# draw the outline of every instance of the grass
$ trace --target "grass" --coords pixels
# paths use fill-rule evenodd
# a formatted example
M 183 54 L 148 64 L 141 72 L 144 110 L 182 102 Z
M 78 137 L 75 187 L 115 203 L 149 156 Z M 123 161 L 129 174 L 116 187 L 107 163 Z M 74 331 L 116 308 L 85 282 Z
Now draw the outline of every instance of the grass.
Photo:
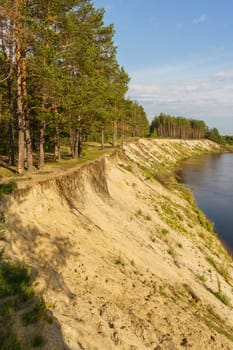
M 46 306 L 43 299 L 35 297 L 34 291 L 32 287 L 32 281 L 30 273 L 25 265 L 18 261 L 13 261 L 5 257 L 3 250 L 0 253 L 0 350 L 21 350 L 25 349 L 25 344 L 21 333 L 20 339 L 17 334 L 17 330 L 14 326 L 15 322 L 15 318 L 19 310 L 22 313 L 24 309 L 32 309 L 23 314 L 23 322 L 24 326 L 37 322 L 41 320 L 45 320 L 50 323 L 53 321 Z M 35 345 L 39 346 L 38 342 L 35 341 Z
M 131 165 L 129 164 L 127 165 L 123 164 L 119 164 L 120 167 L 128 171 L 129 172 L 133 173 L 133 169 Z
M 217 292 L 211 291 L 214 296 L 215 294 L 215 297 L 219 299 L 221 302 L 227 306 L 230 306 L 231 305 L 230 300 L 225 294 L 220 291 Z
M 22 318 L 25 326 L 39 322 L 40 320 L 44 320 L 48 322 L 48 323 L 52 323 L 53 321 L 52 317 L 49 315 L 48 310 L 44 301 L 42 298 L 39 298 L 33 308 L 29 311 L 24 314 Z
M 145 164 L 138 164 L 140 169 L 141 169 L 146 180 L 154 181 L 155 180 L 161 183 L 163 186 L 168 187 L 171 183 L 175 183 L 175 179 L 173 175 L 174 171 L 172 164 L 168 163 L 167 165 L 164 161 L 164 164 L 157 164 L 153 167 L 149 167 L 144 165 Z
M 15 182 L 8 182 L 10 183 L 6 183 L 0 184 L 0 196 L 3 195 L 5 195 L 10 194 L 16 190 L 17 186 Z
M 94 160 L 107 153 L 108 151 L 95 148 L 90 148 L 84 147 L 82 156 L 78 159 L 72 159 L 70 158 L 66 159 L 62 159 L 59 161 L 55 161 L 53 160 L 47 163 L 46 161 L 46 166 L 50 167 L 54 167 L 59 168 L 63 170 L 67 170 L 85 162 Z
M 43 346 L 44 344 L 44 340 L 42 336 L 40 335 L 35 335 L 32 340 L 32 345 L 34 348 Z
M 83 143 L 83 149 L 81 157 L 78 159 L 72 159 L 70 153 L 69 147 L 63 146 L 61 148 L 61 161 L 55 161 L 53 154 L 46 154 L 45 163 L 45 170 L 39 170 L 34 174 L 39 175 L 46 175 L 51 174 L 57 170 L 55 169 L 66 170 L 73 168 L 78 165 L 80 165 L 86 162 L 94 160 L 105 154 L 110 152 L 111 148 L 105 148 L 104 150 L 100 149 L 100 145 L 99 144 L 92 147 Z M 18 175 L 15 166 L 8 170 L 4 167 L 0 167 L 0 177 L 7 178 L 14 176 L 16 179 L 16 181 L 20 181 L 30 180 L 33 176 L 27 179 L 25 175 L 23 177 Z M 13 192 L 16 188 L 16 184 L 12 181 L 7 184 L 0 184 L 0 194 L 9 194 Z M 34 162 L 36 167 L 38 162 L 38 157 L 35 156 Z
M 150 236 L 150 240 L 154 243 L 156 242 L 156 238 L 152 233 Z
M 126 266 L 125 265 L 125 263 L 122 257 L 120 255 L 117 257 L 116 258 L 114 262 L 116 265 Z
M 0 298 L 17 295 L 21 300 L 25 301 L 29 299 L 33 296 L 33 292 L 31 286 L 30 275 L 26 267 L 21 263 L 17 261 L 13 262 L 5 261 L 1 260 L 0 265 Z
M 181 242 L 177 242 L 176 246 L 177 244 L 177 248 L 178 246 L 181 250 L 183 248 L 183 244 Z
M 0 342 L 2 350 L 22 350 L 21 342 L 18 338 L 13 328 L 13 319 L 17 309 L 26 301 L 32 298 L 34 294 L 31 285 L 31 280 L 30 275 L 24 264 L 16 261 L 12 262 L 3 259 L 3 252 L 0 257 Z
M 173 247 L 169 247 L 169 250 L 168 248 L 167 253 L 173 257 L 174 259 L 176 255 L 176 253 Z
M 219 334 L 223 335 L 224 336 L 232 342 L 233 342 L 233 332 L 231 328 L 226 326 L 224 319 L 223 319 L 215 312 L 211 306 L 208 306 L 205 313 L 203 315 L 197 314 L 197 317 L 205 323 L 209 328 L 210 329 L 215 331 Z
M 219 278 L 217 279 L 218 285 L 218 290 L 219 291 L 215 292 L 211 290 L 210 290 L 212 294 L 214 294 L 216 298 L 217 298 L 224 304 L 228 306 L 232 305 L 230 303 L 230 299 L 222 292 L 221 288 L 221 284 Z
M 201 225 L 202 226 L 208 231 L 212 233 L 214 232 L 214 224 L 208 219 L 207 219 L 205 215 L 200 209 L 196 207 L 196 212 L 198 220 Z
M 161 233 L 164 237 L 165 236 L 170 232 L 166 229 L 164 227 L 161 231 Z
M 199 275 L 198 273 L 197 277 L 201 282 L 205 283 L 207 280 L 206 276 L 202 274 L 203 275 Z
M 16 334 L 11 331 L 3 333 L 0 336 L 0 342 L 1 346 L 0 349 L 3 350 L 23 350 L 22 346 L 20 341 L 16 335 Z
M 188 235 L 187 229 L 186 229 L 184 224 L 183 215 L 165 198 L 158 204 L 160 205 L 160 209 L 158 213 L 161 218 L 161 219 L 165 221 L 167 225 L 178 232 Z
M 229 283 L 231 282 L 231 277 L 228 268 L 225 264 L 219 264 L 213 257 L 209 256 L 207 256 L 206 259 L 215 269 L 220 275 L 222 275 L 226 282 Z
M 152 220 L 151 216 L 148 214 L 144 214 L 140 208 L 135 214 L 135 215 L 137 218 L 140 217 L 144 218 L 145 220 L 150 221 Z

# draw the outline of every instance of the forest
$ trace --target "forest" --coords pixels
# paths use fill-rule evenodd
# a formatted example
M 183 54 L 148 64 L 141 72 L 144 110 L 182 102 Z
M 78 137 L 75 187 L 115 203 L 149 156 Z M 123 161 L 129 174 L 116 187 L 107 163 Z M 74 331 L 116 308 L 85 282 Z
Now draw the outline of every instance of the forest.
M 183 139 L 198 139 L 205 138 L 220 144 L 225 145 L 233 145 L 233 136 L 224 135 L 220 135 L 220 134 L 217 128 L 209 128 L 203 120 L 199 120 L 191 119 L 180 116 L 178 117 L 169 115 L 164 113 L 160 113 L 159 115 L 154 117 L 151 123 L 150 128 L 150 135 L 153 137 L 163 137 Z
M 151 134 L 156 136 L 163 137 L 177 138 L 186 139 L 200 139 L 205 137 L 208 129 L 204 121 L 200 120 L 189 119 L 182 117 L 175 117 L 162 113 L 158 116 L 155 116 L 151 124 L 150 128 Z
M 0 153 L 5 155 L 9 164 L 17 166 L 17 171 L 20 175 L 26 171 L 30 172 L 35 167 L 43 170 L 46 152 L 52 152 L 55 160 L 59 161 L 61 157 L 61 140 L 67 140 L 73 158 L 79 158 L 83 142 L 87 140 L 98 140 L 103 146 L 106 140 L 114 146 L 117 139 L 129 136 L 143 136 L 148 135 L 149 125 L 144 109 L 136 102 L 125 97 L 128 89 L 129 77 L 123 68 L 119 66 L 116 55 L 116 47 L 114 43 L 114 30 L 113 25 L 104 25 L 104 10 L 95 8 L 90 0 L 12 0 L 0 0 Z

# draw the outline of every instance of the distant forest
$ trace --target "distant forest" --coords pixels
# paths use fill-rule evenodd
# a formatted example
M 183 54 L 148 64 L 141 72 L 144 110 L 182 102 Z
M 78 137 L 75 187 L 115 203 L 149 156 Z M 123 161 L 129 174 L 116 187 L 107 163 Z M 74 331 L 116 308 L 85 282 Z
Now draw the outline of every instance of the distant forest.
M 218 143 L 223 144 L 233 144 L 233 136 L 221 136 L 217 128 L 209 128 L 203 120 L 188 119 L 183 117 L 177 117 L 162 113 L 158 116 L 155 116 L 150 125 L 150 130 L 151 136 L 158 137 L 178 138 L 183 139 L 197 139 L 206 138 Z
M 11 165 L 17 164 L 17 169 L 19 174 L 33 169 L 34 165 L 41 169 L 44 167 L 45 151 L 53 152 L 55 160 L 59 160 L 61 156 L 60 149 L 61 139 L 68 138 L 73 158 L 79 158 L 82 142 L 86 140 L 95 140 L 103 143 L 111 140 L 114 147 L 117 138 L 128 136 L 148 136 L 149 128 L 148 120 L 142 106 L 136 102 L 124 97 L 128 89 L 129 77 L 123 68 L 119 66 L 116 56 L 116 48 L 113 41 L 114 29 L 112 25 L 104 25 L 104 10 L 95 8 L 90 0 L 34 0 L 30 1 L 22 0 L 1 0 L 0 6 L 0 153 L 7 156 Z

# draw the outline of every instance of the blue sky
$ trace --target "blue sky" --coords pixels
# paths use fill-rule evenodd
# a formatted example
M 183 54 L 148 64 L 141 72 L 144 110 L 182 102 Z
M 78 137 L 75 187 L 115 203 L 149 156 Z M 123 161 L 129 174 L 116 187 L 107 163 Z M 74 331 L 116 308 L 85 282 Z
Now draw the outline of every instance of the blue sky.
M 115 37 L 115 43 L 118 48 L 118 63 L 125 68 L 131 78 L 128 96 L 142 104 L 150 120 L 157 114 L 161 112 L 193 118 L 205 120 L 210 127 L 216 126 L 222 134 L 233 134 L 233 0 L 93 0 L 95 8 L 103 7 L 106 11 L 105 16 L 105 24 L 113 23 L 116 32 Z

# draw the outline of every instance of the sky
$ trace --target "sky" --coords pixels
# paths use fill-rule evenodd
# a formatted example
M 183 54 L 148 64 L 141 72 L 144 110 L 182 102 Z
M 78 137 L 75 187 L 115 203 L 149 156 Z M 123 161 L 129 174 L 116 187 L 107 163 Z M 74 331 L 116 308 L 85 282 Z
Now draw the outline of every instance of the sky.
M 233 0 L 93 0 L 94 6 L 105 8 L 105 24 L 113 23 L 115 30 L 114 42 L 117 47 L 117 58 L 120 65 L 124 67 L 131 79 L 129 86 L 128 96 L 133 100 L 137 100 L 144 108 L 150 121 L 161 112 L 177 116 L 204 120 L 210 128 L 217 127 L 221 134 L 233 135 Z

